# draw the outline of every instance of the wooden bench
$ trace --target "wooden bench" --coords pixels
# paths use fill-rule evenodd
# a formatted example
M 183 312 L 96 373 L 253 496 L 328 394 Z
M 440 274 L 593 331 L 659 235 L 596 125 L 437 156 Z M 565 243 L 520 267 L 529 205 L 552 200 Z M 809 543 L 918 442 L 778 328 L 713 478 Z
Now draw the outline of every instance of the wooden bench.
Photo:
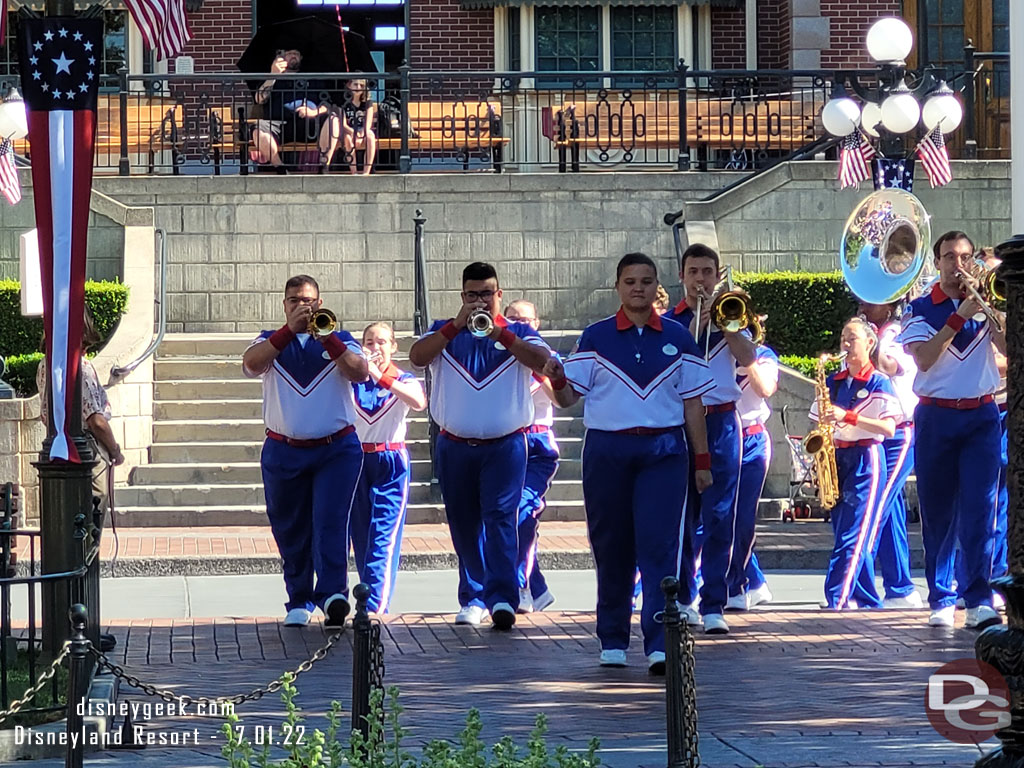
M 454 157 L 467 171 L 474 156 L 487 158 L 496 172 L 501 172 L 505 145 L 511 140 L 502 135 L 501 105 L 497 102 L 411 102 L 408 108 L 410 131 L 408 142 L 410 154 L 433 152 L 445 157 Z M 243 173 L 247 173 L 249 150 L 253 147 L 251 137 L 259 115 L 258 109 L 239 107 L 235 133 Z M 382 137 L 378 131 L 377 152 L 401 150 L 401 140 L 399 136 Z M 319 151 L 316 141 L 288 142 L 281 147 L 282 151 Z M 334 162 L 339 162 L 341 148 Z
M 614 152 L 622 152 L 624 161 L 629 162 L 646 152 L 679 149 L 682 136 L 682 124 L 679 100 L 675 98 L 641 101 L 625 100 L 612 93 L 607 100 L 564 102 L 544 117 L 543 133 L 557 148 L 560 171 L 580 171 L 580 150 L 597 150 L 601 161 L 609 160 Z M 692 149 L 759 150 L 793 151 L 813 141 L 816 136 L 815 124 L 820 105 L 780 98 L 754 101 L 691 98 L 686 101 L 685 130 L 685 146 Z

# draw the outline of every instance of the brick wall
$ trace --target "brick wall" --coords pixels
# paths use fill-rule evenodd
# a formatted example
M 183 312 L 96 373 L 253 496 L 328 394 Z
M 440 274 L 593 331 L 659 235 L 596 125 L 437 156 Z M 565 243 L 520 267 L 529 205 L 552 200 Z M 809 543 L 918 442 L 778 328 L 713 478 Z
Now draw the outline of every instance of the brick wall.
M 491 70 L 494 66 L 494 13 L 491 9 L 473 10 L 463 10 L 457 0 L 410 0 L 410 65 L 415 68 L 478 70 Z
M 790 0 L 761 0 L 758 4 L 758 68 L 766 69 L 784 69 L 789 67 L 790 39 Z
M 712 68 L 746 69 L 745 12 L 743 8 L 715 7 L 712 9 L 711 32 Z
M 902 15 L 902 0 L 862 0 L 854 4 L 848 0 L 821 0 L 820 4 L 822 16 L 830 19 L 830 45 L 821 54 L 821 64 L 823 68 L 844 67 L 869 67 L 874 65 L 867 53 L 865 39 L 867 31 L 874 22 L 883 16 Z
M 193 37 L 184 50 L 184 55 L 194 57 L 195 72 L 236 71 L 236 63 L 252 37 L 252 9 L 251 0 L 205 0 L 200 10 L 187 16 Z M 169 67 L 173 71 L 174 64 L 172 60 Z

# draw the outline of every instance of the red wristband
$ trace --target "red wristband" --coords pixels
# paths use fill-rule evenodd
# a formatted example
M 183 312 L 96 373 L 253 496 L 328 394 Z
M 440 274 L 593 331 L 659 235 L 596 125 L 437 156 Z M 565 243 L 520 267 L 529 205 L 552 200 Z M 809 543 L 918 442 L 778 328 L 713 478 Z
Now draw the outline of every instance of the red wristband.
M 345 353 L 347 348 L 340 338 L 333 333 L 321 338 L 321 343 L 327 351 L 331 359 L 335 360 Z
M 859 414 L 852 410 L 847 410 L 842 420 L 846 424 L 852 426 L 856 426 L 859 420 Z
M 555 380 L 553 379 L 550 381 L 552 389 L 556 391 L 559 391 L 563 389 L 567 386 L 568 382 L 567 378 L 563 376 L 562 378 Z
M 507 328 L 503 328 L 499 335 L 497 341 L 503 345 L 506 349 L 510 350 L 517 337 L 514 333 Z
M 289 327 L 288 325 L 284 325 L 268 337 L 268 341 L 280 352 L 286 347 L 295 339 L 296 335 Z
M 378 384 L 382 387 L 390 390 L 392 385 L 395 381 L 394 377 L 384 372 L 378 381 Z
M 446 339 L 450 341 L 458 335 L 459 330 L 455 325 L 453 321 L 449 321 L 442 326 L 439 331 Z
M 695 471 L 711 471 L 711 458 L 710 453 L 699 453 L 694 456 Z
M 962 329 L 966 322 L 965 318 L 956 313 L 952 313 L 947 319 L 945 324 L 951 328 L 954 332 L 958 332 Z

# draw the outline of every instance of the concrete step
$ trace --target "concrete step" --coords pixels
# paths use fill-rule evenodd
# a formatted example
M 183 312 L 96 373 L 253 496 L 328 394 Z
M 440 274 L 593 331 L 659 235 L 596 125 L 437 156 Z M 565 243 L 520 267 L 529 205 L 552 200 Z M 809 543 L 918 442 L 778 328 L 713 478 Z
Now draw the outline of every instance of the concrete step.
M 157 381 L 154 385 L 154 401 L 193 400 L 211 398 L 222 400 L 227 399 L 260 400 L 262 396 L 262 382 L 257 379 L 239 378 L 191 380 L 175 380 Z
M 257 484 L 263 482 L 259 461 L 245 461 L 232 463 L 199 462 L 157 463 L 136 467 L 131 473 L 130 486 L 164 486 Z M 566 460 L 561 462 L 555 480 L 579 481 L 581 476 L 581 465 L 579 461 Z M 427 459 L 412 462 L 412 482 L 423 483 L 430 481 L 430 463 Z
M 215 379 L 221 380 L 228 379 L 244 379 L 241 363 L 241 356 L 233 359 L 203 358 L 183 358 L 157 359 L 154 364 L 154 377 L 156 381 L 180 380 Z
M 202 464 L 206 463 L 231 464 L 241 462 L 259 462 L 263 442 L 246 441 L 198 442 L 170 442 L 154 444 L 150 449 L 150 461 L 154 464 L 171 464 L 186 465 L 194 463 Z
M 215 504 L 172 507 L 160 506 L 117 505 L 117 525 L 123 527 L 176 527 L 229 526 L 257 526 L 268 525 L 264 505 L 260 504 L 222 505 Z M 406 523 L 411 526 L 421 524 L 442 524 L 446 522 L 443 506 L 439 503 L 409 504 Z M 582 501 L 565 501 L 550 503 L 544 513 L 544 520 L 575 522 L 585 520 Z

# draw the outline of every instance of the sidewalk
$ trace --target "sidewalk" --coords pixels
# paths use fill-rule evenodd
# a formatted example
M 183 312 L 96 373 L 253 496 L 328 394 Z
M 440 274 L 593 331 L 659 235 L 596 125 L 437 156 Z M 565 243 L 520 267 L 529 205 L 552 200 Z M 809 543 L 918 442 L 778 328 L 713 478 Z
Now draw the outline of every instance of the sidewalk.
M 279 555 L 269 527 L 198 527 L 194 528 L 126 528 L 105 530 L 102 545 L 104 575 L 131 576 L 181 575 L 186 576 L 280 572 Z M 758 525 L 757 553 L 762 569 L 825 571 L 833 543 L 831 524 L 819 521 L 798 521 L 793 523 L 767 523 Z M 540 562 L 544 568 L 555 570 L 581 570 L 594 568 L 584 522 L 552 522 L 541 525 Z M 402 547 L 401 568 L 405 570 L 431 570 L 455 568 L 457 564 L 447 525 L 423 525 L 406 526 Z M 910 533 L 914 568 L 923 567 L 919 526 L 913 526 Z M 28 548 L 27 538 L 19 539 L 19 558 L 27 562 Z M 111 565 L 116 550 L 116 562 Z
M 936 667 L 955 658 L 971 656 L 975 632 L 926 628 L 922 612 L 834 613 L 775 610 L 733 616 L 733 635 L 715 638 L 697 636 L 696 660 L 701 763 L 709 768 L 774 768 L 971 765 L 980 750 L 944 741 L 929 726 L 923 708 L 926 678 Z M 636 623 L 628 669 L 598 668 L 592 613 L 548 613 L 521 617 L 511 634 L 451 625 L 449 616 L 410 614 L 387 617 L 384 624 L 386 684 L 400 686 L 407 748 L 414 750 L 429 738 L 455 738 L 469 707 L 481 709 L 486 743 L 511 733 L 522 745 L 537 713 L 549 716 L 549 745 L 583 749 L 592 735 L 601 738 L 601 760 L 617 768 L 662 768 L 666 764 L 663 680 L 647 676 Z M 116 659 L 143 680 L 192 696 L 238 694 L 263 684 L 306 658 L 326 640 L 319 625 L 303 629 L 282 628 L 276 619 L 116 622 L 110 629 L 119 638 Z M 140 761 L 158 768 L 220 765 L 219 719 L 191 717 L 183 719 L 154 718 L 145 725 L 153 738 L 198 730 L 198 747 L 150 748 L 141 753 L 107 752 L 88 757 L 86 765 L 130 766 Z M 336 698 L 349 708 L 351 635 L 348 631 L 333 653 L 297 681 L 302 708 L 320 713 Z M 277 697 L 268 697 L 238 708 L 246 727 L 278 725 L 283 711 Z M 155 702 L 123 687 L 121 699 Z M 323 724 L 313 717 L 309 728 Z

